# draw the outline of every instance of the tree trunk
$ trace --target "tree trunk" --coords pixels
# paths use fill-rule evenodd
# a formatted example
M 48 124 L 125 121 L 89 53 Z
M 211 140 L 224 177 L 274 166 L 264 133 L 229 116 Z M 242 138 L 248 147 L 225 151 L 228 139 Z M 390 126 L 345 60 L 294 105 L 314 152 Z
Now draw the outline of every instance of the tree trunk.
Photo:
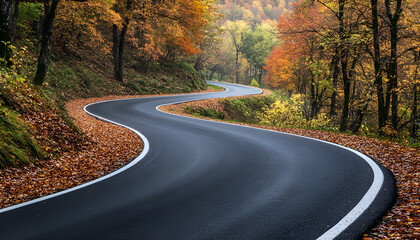
M 15 1 L 14 7 L 14 11 L 10 27 L 11 31 L 11 37 L 10 44 L 13 44 L 14 42 L 14 38 L 16 30 L 17 23 L 17 19 L 19 14 L 19 0 L 15 0 L 14 3 Z
M 40 45 L 39 44 L 41 40 L 42 33 L 43 17 L 39 17 L 38 21 L 34 24 L 34 28 L 36 43 L 36 45 Z
M 348 51 L 347 47 L 343 46 L 345 42 L 345 38 L 346 38 L 344 30 L 344 9 L 346 0 L 339 0 L 339 11 L 338 15 L 339 27 L 339 31 L 341 48 L 340 55 L 341 69 L 343 81 L 344 99 L 343 108 L 341 117 L 339 131 L 347 131 L 347 125 L 349 112 L 350 94 L 351 83 L 348 74 L 347 70 L 348 60 L 347 61 L 348 55 Z
M 398 84 L 397 53 L 397 43 L 398 39 L 397 26 L 396 22 L 392 24 L 391 25 L 391 51 L 390 72 L 390 80 L 389 80 L 391 87 L 391 96 L 392 100 L 391 111 L 391 120 L 394 130 L 398 130 L 398 96 L 397 92 Z
M 210 81 L 212 80 L 214 75 L 216 71 L 216 68 L 213 68 L 210 73 L 207 80 L 211 80 Z
M 382 128 L 386 125 L 386 115 L 384 95 L 383 82 L 382 72 L 380 58 L 380 54 L 379 31 L 379 26 L 377 8 L 377 0 L 371 0 L 372 20 L 373 39 L 374 55 L 374 63 L 375 79 L 374 84 L 376 85 L 378 102 L 378 122 L 379 134 L 383 133 L 382 132 Z
M 315 108 L 316 104 L 315 93 L 315 89 L 314 76 L 311 71 L 310 78 L 311 79 L 310 86 L 310 112 L 309 117 L 311 120 L 314 116 Z
M 411 119 L 412 121 L 410 127 L 410 135 L 413 139 L 417 139 L 418 125 L 419 116 L 418 115 L 418 97 L 417 95 L 419 94 L 418 87 L 419 89 L 419 84 L 414 84 L 413 89 L 413 99 L 412 114 Z M 419 77 L 418 73 L 420 61 L 420 52 L 416 52 L 414 53 L 415 63 L 417 63 L 416 73 L 413 81 L 417 81 Z
M 418 92 L 418 84 L 415 84 L 413 88 L 413 95 L 414 93 L 413 100 L 412 114 L 411 118 L 412 120 L 410 128 L 410 134 L 411 138 L 416 139 L 417 139 L 418 125 L 418 118 L 419 118 L 417 114 L 418 109 L 418 96 L 417 98 Z
M 121 31 L 119 38 L 118 55 L 118 70 L 116 75 L 116 79 L 122 82 L 123 80 L 123 53 L 124 47 L 125 37 L 128 27 L 130 19 L 126 18 L 124 21 L 122 30 Z
M 14 14 L 15 6 L 14 8 L 15 1 L 13 0 L 3 0 L 1 1 L 0 2 L 0 41 L 9 42 L 10 42 L 12 34 L 11 31 L 11 25 Z M 0 56 L 3 57 L 3 55 Z
M 339 68 L 339 63 L 338 50 L 336 50 L 336 52 L 334 56 L 333 57 L 331 64 L 331 69 L 333 73 L 332 75 L 333 83 L 333 92 L 331 96 L 330 113 L 330 118 L 332 119 L 335 117 L 336 113 L 336 103 L 338 82 Z
M 235 82 L 238 83 L 239 83 L 239 74 L 238 65 L 239 55 L 239 51 L 237 48 L 236 52 L 235 67 Z
M 51 46 L 53 31 L 53 22 L 55 17 L 56 11 L 57 6 L 60 0 L 53 0 L 50 7 L 48 3 L 44 3 L 44 11 L 45 11 L 43 24 L 42 29 L 42 33 L 41 48 L 40 55 L 38 61 L 38 66 L 36 74 L 34 78 L 34 85 L 42 85 L 46 76 L 48 70 L 49 64 L 49 58 L 51 51 Z
M 390 0 L 385 0 L 386 14 L 389 20 L 390 24 L 390 40 L 391 44 L 390 53 L 390 58 L 388 70 L 390 91 L 392 101 L 391 110 L 391 120 L 394 130 L 398 131 L 398 95 L 397 91 L 398 83 L 398 77 L 397 73 L 398 69 L 397 55 L 398 37 L 398 23 L 402 11 L 401 7 L 402 3 L 402 0 L 396 0 L 395 12 L 393 14 L 391 11 L 391 5 Z
M 18 6 L 19 2 L 15 0 L 1 0 L 0 3 L 0 58 L 4 58 L 7 62 L 7 65 L 10 66 L 12 65 L 12 61 L 10 61 L 12 54 L 11 50 L 8 48 L 8 44 L 12 44 L 14 39 L 14 34 L 16 27 L 16 21 L 18 14 Z
M 114 71 L 114 77 L 117 78 L 119 69 L 118 62 L 118 47 L 119 43 L 118 36 L 118 26 L 115 24 L 113 24 L 113 30 L 112 28 L 113 38 L 112 55 L 113 59 Z
M 260 87 L 262 87 L 262 80 L 263 70 L 264 70 L 262 66 L 260 66 L 259 69 L 258 82 Z
M 388 123 L 389 117 L 390 108 L 391 104 L 391 94 L 392 88 L 389 80 L 387 83 L 386 90 L 387 88 L 385 95 L 385 111 L 384 115 L 385 119 L 385 123 Z M 392 77 L 390 75 L 389 65 L 389 61 L 387 64 L 387 78 L 388 80 Z
M 199 71 L 203 69 L 203 53 L 200 53 L 197 57 L 195 62 L 194 65 L 194 69 L 197 71 Z
M 344 100 L 342 113 L 341 117 L 339 130 L 343 132 L 347 130 L 348 117 L 349 113 L 350 94 L 351 86 L 351 82 L 348 75 L 347 70 L 347 61 L 343 59 L 341 63 L 342 67 L 343 89 L 344 91 Z
M 357 118 L 352 124 L 351 128 L 350 128 L 353 133 L 356 134 L 359 130 L 361 126 L 367 109 L 371 101 L 374 90 L 374 86 L 376 85 L 372 85 L 368 100 L 363 104 L 363 107 L 358 109 L 357 112 Z

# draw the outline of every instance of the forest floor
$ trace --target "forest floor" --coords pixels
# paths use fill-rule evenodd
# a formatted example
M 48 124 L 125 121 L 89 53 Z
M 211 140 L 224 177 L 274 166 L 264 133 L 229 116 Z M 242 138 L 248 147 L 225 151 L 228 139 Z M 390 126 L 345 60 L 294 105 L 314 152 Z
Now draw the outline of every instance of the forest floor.
M 385 141 L 366 137 L 349 135 L 340 133 L 316 130 L 310 130 L 290 128 L 282 128 L 259 125 L 247 124 L 235 122 L 237 124 L 294 134 L 328 141 L 348 147 L 364 153 L 391 170 L 396 180 L 398 195 L 396 203 L 387 213 L 378 224 L 378 225 L 364 235 L 364 239 L 420 239 L 420 149 L 408 148 L 393 142 Z M 204 100 L 160 107 L 160 110 L 176 114 L 216 121 L 222 121 L 189 114 L 186 109 L 189 107 L 200 107 L 206 109 L 210 108 L 218 111 L 228 113 L 224 111 L 222 102 L 217 99 Z

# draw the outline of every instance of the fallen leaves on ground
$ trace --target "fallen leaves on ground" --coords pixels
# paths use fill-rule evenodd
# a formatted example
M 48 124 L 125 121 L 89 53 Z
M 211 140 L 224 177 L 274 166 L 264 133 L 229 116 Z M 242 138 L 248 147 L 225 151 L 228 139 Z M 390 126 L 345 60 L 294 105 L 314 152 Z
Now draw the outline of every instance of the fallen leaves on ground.
M 91 181 L 114 171 L 125 165 L 141 153 L 143 144 L 139 136 L 125 128 L 98 120 L 90 116 L 83 110 L 84 106 L 90 103 L 108 100 L 142 97 L 150 97 L 158 95 L 142 95 L 138 96 L 110 96 L 99 98 L 81 99 L 69 102 L 66 106 L 68 112 L 80 130 L 84 133 L 85 137 L 74 133 L 54 111 L 39 111 L 35 109 L 27 109 L 27 115 L 23 116 L 39 143 L 52 157 L 47 160 L 39 161 L 21 168 L 7 168 L 0 171 L 0 209 L 67 189 Z M 215 92 L 210 88 L 196 93 Z M 23 103 L 21 107 L 30 106 Z
M 87 115 L 83 110 L 84 105 L 102 99 L 91 99 L 87 100 L 77 100 L 66 104 L 70 114 L 74 119 L 78 126 L 88 137 L 89 141 L 85 143 L 83 148 L 70 149 L 70 151 L 56 151 L 56 154 L 63 154 L 60 158 L 37 162 L 19 169 L 11 168 L 1 170 L 0 185 L 0 205 L 2 208 L 73 187 L 95 179 L 106 174 L 116 170 L 129 162 L 138 155 L 141 151 L 143 144 L 140 138 L 135 134 L 129 130 L 124 128 L 100 121 Z M 31 124 L 38 124 L 34 122 Z
M 310 130 L 287 128 L 279 128 L 267 126 L 243 124 L 238 124 L 294 134 L 319 139 L 335 143 L 354 149 L 366 154 L 386 167 L 391 170 L 395 177 L 397 186 L 398 196 L 397 202 L 393 207 L 382 219 L 379 224 L 364 235 L 364 239 L 420 239 L 420 149 L 416 149 L 404 147 L 396 143 L 387 141 L 358 136 L 352 136 L 340 133 L 336 133 L 316 130 Z M 186 106 L 197 106 L 205 108 L 212 108 L 221 111 L 223 110 L 223 104 L 218 100 L 212 99 L 166 106 L 159 109 L 182 115 L 191 116 L 185 110 Z

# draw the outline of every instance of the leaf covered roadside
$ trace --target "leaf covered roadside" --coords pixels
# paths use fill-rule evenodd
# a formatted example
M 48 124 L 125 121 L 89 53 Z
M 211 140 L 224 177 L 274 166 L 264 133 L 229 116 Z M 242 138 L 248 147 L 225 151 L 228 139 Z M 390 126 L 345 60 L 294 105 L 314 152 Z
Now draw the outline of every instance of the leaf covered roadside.
M 28 116 L 22 116 L 29 127 L 29 131 L 36 137 L 36 141 L 48 154 L 46 159 L 40 159 L 29 165 L 23 165 L 19 168 L 12 168 L 0 169 L 0 208 L 4 208 L 30 200 L 67 189 L 93 180 L 119 169 L 140 154 L 143 148 L 143 143 L 138 135 L 125 128 L 98 120 L 88 115 L 83 109 L 85 105 L 96 102 L 110 100 L 139 97 L 148 97 L 157 95 L 115 96 L 74 100 L 66 104 L 66 108 L 70 116 L 78 127 L 85 135 L 75 134 L 55 110 L 49 106 L 38 97 L 31 100 L 37 102 L 25 103 L 29 100 L 22 99 L 22 95 L 15 102 L 22 102 L 21 106 L 16 104 L 15 108 L 28 107 L 35 107 L 44 109 L 26 109 Z M 38 93 L 29 86 L 24 88 L 20 87 L 12 90 L 15 94 L 19 89 L 23 89 L 31 95 Z M 211 87 L 206 89 L 194 93 L 216 92 Z
M 368 155 L 392 171 L 396 180 L 398 195 L 397 201 L 393 207 L 383 218 L 376 227 L 364 235 L 364 239 L 420 239 L 420 149 L 408 148 L 395 143 L 381 140 L 358 136 L 351 136 L 345 134 L 325 131 L 275 127 L 252 124 L 236 123 L 237 124 L 246 125 L 258 128 L 262 128 L 282 132 L 305 136 L 335 143 L 357 150 Z M 186 111 L 190 108 L 198 107 L 205 109 L 214 109 L 228 114 L 223 108 L 223 100 L 213 99 L 160 107 L 161 110 L 183 115 L 193 116 Z
M 83 107 L 87 104 L 98 101 L 103 99 L 89 99 L 87 100 L 79 100 L 73 101 L 67 104 L 67 108 L 71 116 L 75 121 L 78 126 L 87 136 L 87 140 L 83 143 L 83 147 L 78 147 L 74 148 L 68 147 L 64 152 L 61 148 L 55 150 L 50 147 L 45 147 L 47 152 L 52 151 L 63 156 L 56 159 L 52 159 L 36 162 L 21 168 L 7 168 L 0 171 L 0 207 L 3 208 L 46 195 L 73 187 L 92 180 L 116 170 L 129 162 L 134 158 L 140 154 L 143 144 L 140 138 L 135 134 L 127 129 L 101 121 L 89 116 L 83 111 Z M 38 126 L 51 125 L 45 128 L 46 135 L 53 134 L 61 129 L 56 126 L 57 121 L 42 116 L 35 121 L 30 121 L 31 126 Z M 57 142 L 57 145 L 65 145 L 65 142 Z M 62 132 L 62 138 L 65 139 L 66 132 Z
M 420 234 L 420 175 L 419 171 L 420 167 L 420 153 L 419 149 L 406 148 L 395 143 L 358 136 L 351 136 L 343 134 L 316 130 L 310 130 L 286 128 L 278 128 L 262 126 L 257 126 L 265 128 L 319 139 L 339 144 L 359 151 L 371 157 L 392 171 L 396 180 L 397 184 L 398 197 L 395 205 L 383 218 L 379 224 L 364 236 L 367 239 L 420 239 Z

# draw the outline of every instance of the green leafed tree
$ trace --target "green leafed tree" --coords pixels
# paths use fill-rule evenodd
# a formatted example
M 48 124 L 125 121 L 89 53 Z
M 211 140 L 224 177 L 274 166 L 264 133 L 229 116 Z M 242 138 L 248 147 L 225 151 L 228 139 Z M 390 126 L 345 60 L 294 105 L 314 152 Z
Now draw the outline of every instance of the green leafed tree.
M 233 22 L 229 21 L 228 21 L 225 26 L 226 26 L 226 31 L 230 34 L 235 52 L 235 82 L 239 84 L 239 57 L 241 52 L 243 51 L 244 43 L 245 36 L 251 31 L 251 27 L 245 21 L 241 20 Z
M 262 79 L 264 71 L 264 67 L 265 63 L 273 48 L 277 42 L 276 34 L 272 26 L 266 23 L 256 26 L 254 31 L 245 32 L 243 42 L 242 52 L 246 57 L 250 66 L 250 72 L 253 77 L 257 78 L 259 85 L 263 84 L 262 83 Z

